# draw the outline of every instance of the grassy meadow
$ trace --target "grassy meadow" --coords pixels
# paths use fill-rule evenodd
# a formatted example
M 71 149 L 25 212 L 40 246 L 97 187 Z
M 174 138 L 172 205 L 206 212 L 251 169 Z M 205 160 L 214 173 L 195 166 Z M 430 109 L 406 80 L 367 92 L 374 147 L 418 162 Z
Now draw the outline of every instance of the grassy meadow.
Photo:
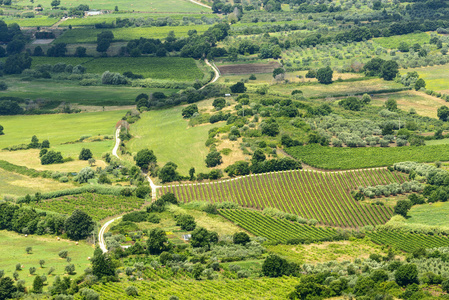
M 58 19 L 44 16 L 40 16 L 42 17 L 28 18 L 21 18 L 7 19 L 3 18 L 3 19 L 7 25 L 11 24 L 16 23 L 20 26 L 23 27 L 35 27 L 40 26 L 42 27 L 47 26 L 51 26 L 58 22 Z
M 427 89 L 444 93 L 449 93 L 449 69 L 444 65 L 437 65 L 433 66 L 409 69 L 405 70 L 408 72 L 417 71 L 420 77 L 424 79 L 426 83 L 426 89 Z
M 58 190 L 71 188 L 73 186 L 71 184 L 61 183 L 51 179 L 40 178 L 40 177 L 33 178 L 19 174 L 13 173 L 0 168 L 0 197 L 8 196 L 17 197 L 24 196 L 27 194 L 33 194 L 37 192 L 48 192 Z
M 41 140 L 48 139 L 52 147 L 62 143 L 77 141 L 81 136 L 114 135 L 116 123 L 125 115 L 126 110 L 115 111 L 69 114 L 35 115 L 9 116 L 0 116 L 0 123 L 4 128 L 4 135 L 0 136 L 0 148 L 4 148 L 10 146 L 30 143 L 32 136 L 35 135 Z
M 2 242 L 0 249 L 0 266 L 5 272 L 5 276 L 12 277 L 16 264 L 20 263 L 24 268 L 19 272 L 19 280 L 25 280 L 26 286 L 30 288 L 36 275 L 47 275 L 46 287 L 43 288 L 45 292 L 47 287 L 52 284 L 56 275 L 61 276 L 65 274 L 64 268 L 68 264 L 66 260 L 59 257 L 58 253 L 63 250 L 68 250 L 68 257 L 72 258 L 71 264 L 75 264 L 75 271 L 78 275 L 83 273 L 85 269 L 92 266 L 88 258 L 93 256 L 94 248 L 81 240 L 77 246 L 74 241 L 61 239 L 59 242 L 55 236 L 43 236 L 31 235 L 25 237 L 16 233 L 2 230 L 0 233 L 0 239 Z M 36 267 L 35 275 L 30 275 L 29 270 L 30 267 Z M 32 247 L 32 254 L 27 254 L 25 250 L 28 246 Z M 45 264 L 42 269 L 38 263 L 41 259 L 45 260 Z M 46 274 L 52 266 L 56 270 L 50 275 Z M 69 276 L 75 278 L 77 274 Z
M 449 226 L 449 202 L 437 202 L 437 203 L 418 205 L 412 207 L 408 214 L 408 218 L 406 218 L 405 223 L 410 224 L 419 224 L 435 226 Z
M 209 124 L 193 127 L 188 127 L 188 121 L 182 118 L 181 111 L 186 106 L 179 106 L 170 109 L 144 112 L 139 121 L 131 125 L 130 133 L 135 137 L 126 145 L 133 154 L 137 153 L 141 149 L 148 148 L 153 150 L 158 160 L 158 164 L 162 166 L 167 162 L 171 161 L 178 165 L 178 171 L 183 175 L 187 175 L 190 168 L 194 166 L 197 172 L 204 172 L 208 171 L 204 161 L 209 150 L 205 145 L 208 135 L 208 130 L 218 125 Z
M 150 93 L 160 91 L 169 94 L 178 91 L 173 89 L 161 89 L 128 87 L 110 86 L 105 85 L 97 86 L 80 86 L 77 82 L 67 81 L 40 80 L 26 81 L 21 81 L 13 77 L 4 80 L 8 86 L 8 91 L 0 91 L 0 97 L 7 96 L 18 97 L 28 99 L 48 99 L 71 103 L 76 103 L 84 105 L 104 106 L 115 105 L 134 105 L 136 96 L 142 93 Z

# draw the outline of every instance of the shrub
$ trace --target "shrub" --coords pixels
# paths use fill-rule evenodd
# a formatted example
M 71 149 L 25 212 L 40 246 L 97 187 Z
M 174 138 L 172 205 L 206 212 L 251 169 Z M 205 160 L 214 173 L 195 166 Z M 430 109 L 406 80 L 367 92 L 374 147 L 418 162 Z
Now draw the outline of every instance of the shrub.
M 196 227 L 196 223 L 194 217 L 190 215 L 186 215 L 185 214 L 177 216 L 177 220 L 176 225 L 181 227 L 182 230 L 191 231 L 195 229 Z
M 90 149 L 82 148 L 82 149 L 79 155 L 79 160 L 88 160 L 93 157 L 92 153 Z
M 68 254 L 68 251 L 67 250 L 63 250 L 58 253 L 58 254 L 60 258 L 67 258 Z
M 145 211 L 136 211 L 124 215 L 122 219 L 123 221 L 138 222 L 143 222 L 147 220 L 148 216 L 147 212 Z
M 250 243 L 250 238 L 247 233 L 243 232 L 238 232 L 233 235 L 233 243 L 235 244 L 246 245 L 249 241 Z
M 61 152 L 57 152 L 50 150 L 52 151 L 49 151 L 44 155 L 40 158 L 42 166 L 43 165 L 54 164 L 59 163 L 63 163 L 63 158 Z
M 416 265 L 412 264 L 406 264 L 399 267 L 394 274 L 396 283 L 400 286 L 406 286 L 414 283 L 419 284 L 418 275 L 418 271 Z
M 147 186 L 139 186 L 135 191 L 136 197 L 143 199 L 147 197 L 151 192 L 151 188 Z
M 152 214 L 148 214 L 148 216 L 147 221 L 151 223 L 157 224 L 159 223 L 161 219 L 157 214 L 151 213 Z
M 128 286 L 125 290 L 126 294 L 129 296 L 138 296 L 138 289 L 134 286 Z

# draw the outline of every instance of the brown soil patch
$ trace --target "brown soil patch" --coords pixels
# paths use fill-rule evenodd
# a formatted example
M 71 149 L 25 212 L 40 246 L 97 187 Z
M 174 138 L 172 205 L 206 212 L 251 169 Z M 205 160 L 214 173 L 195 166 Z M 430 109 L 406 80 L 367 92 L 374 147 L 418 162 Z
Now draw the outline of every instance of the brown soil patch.
M 218 66 L 219 72 L 220 70 L 221 75 L 238 74 L 249 74 L 266 73 L 270 73 L 276 68 L 280 67 L 280 64 L 276 61 L 272 61 L 267 63 L 261 64 L 240 64 L 224 65 Z

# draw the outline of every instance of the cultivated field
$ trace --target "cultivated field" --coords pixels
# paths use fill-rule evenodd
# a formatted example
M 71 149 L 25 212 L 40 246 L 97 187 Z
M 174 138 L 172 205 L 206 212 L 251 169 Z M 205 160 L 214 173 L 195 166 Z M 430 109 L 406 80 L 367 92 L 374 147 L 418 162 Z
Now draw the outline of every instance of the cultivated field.
M 95 221 L 99 221 L 111 216 L 117 215 L 139 209 L 144 204 L 145 200 L 133 196 L 131 197 L 118 196 L 95 194 L 86 193 L 81 195 L 67 196 L 47 200 L 43 200 L 38 203 L 30 203 L 28 205 L 34 208 L 49 211 L 53 211 L 58 213 L 70 215 L 74 210 L 79 209 L 84 211 L 90 215 Z
M 431 66 L 418 68 L 408 69 L 405 71 L 410 72 L 416 71 L 425 81 L 426 83 L 426 89 L 444 93 L 449 94 L 449 90 L 448 86 L 449 82 L 449 71 L 446 65 L 437 65 L 435 66 Z
M 227 279 L 221 280 L 206 280 L 202 281 L 188 280 L 175 280 L 171 281 L 161 280 L 153 282 L 149 281 L 136 282 L 132 284 L 126 282 L 116 283 L 110 282 L 104 285 L 96 285 L 92 287 L 101 294 L 103 299 L 107 300 L 120 299 L 134 299 L 134 297 L 127 296 L 125 292 L 125 288 L 130 285 L 136 286 L 139 291 L 139 297 L 145 298 L 152 297 L 157 300 L 165 300 L 172 296 L 189 299 L 227 299 L 231 300 L 238 299 L 264 298 L 267 299 L 285 299 L 285 295 L 289 294 L 299 281 L 293 277 L 283 277 L 279 278 L 245 279 L 231 280 Z
M 274 207 L 286 212 L 298 215 L 304 218 L 318 220 L 321 224 L 342 227 L 360 227 L 366 225 L 384 224 L 392 215 L 392 208 L 385 206 L 361 204 L 353 199 L 349 192 L 361 186 L 372 186 L 405 181 L 406 175 L 399 173 L 391 173 L 385 169 L 371 170 L 333 173 L 302 171 L 260 174 L 222 181 L 184 185 L 166 185 L 161 188 L 160 194 L 173 192 L 181 202 L 200 201 L 220 202 L 227 201 L 237 202 L 240 206 L 258 209 L 263 209 L 267 207 Z
M 331 229 L 306 225 L 302 225 L 285 220 L 273 218 L 269 216 L 266 216 L 257 211 L 237 209 L 239 210 L 220 210 L 220 214 L 239 226 L 255 235 L 264 237 L 271 241 L 276 241 L 284 243 L 291 239 L 299 239 L 313 241 L 329 239 L 336 234 L 335 230 Z
M 397 232 L 382 231 L 378 232 L 371 232 L 367 234 L 371 239 L 375 243 L 388 245 L 403 251 L 408 252 L 412 252 L 417 249 L 422 248 L 430 248 L 445 247 L 449 247 L 449 238 L 445 237 L 427 235 L 419 234 L 405 233 Z
M 404 222 L 407 224 L 420 224 L 434 226 L 449 226 L 448 220 L 449 212 L 449 202 L 438 202 L 436 203 L 419 205 L 412 207 L 408 214 L 408 218 L 406 218 Z
M 188 26 L 175 26 L 153 27 L 118 28 L 111 29 L 114 35 L 114 41 L 128 41 L 141 38 L 141 37 L 150 39 L 165 39 L 170 31 L 174 32 L 176 37 L 188 37 L 188 30 L 197 30 L 198 34 L 205 32 L 210 26 L 208 25 L 192 25 Z M 97 35 L 103 31 L 102 29 L 79 29 L 75 28 L 75 29 L 65 31 L 55 42 L 60 43 L 74 44 L 83 43 L 96 43 L 97 39 Z
M 86 67 L 86 72 L 101 74 L 106 71 L 122 73 L 129 71 L 144 76 L 145 78 L 168 79 L 178 81 L 190 81 L 201 80 L 204 75 L 197 65 L 194 59 L 190 58 L 172 57 L 165 57 L 161 58 L 151 57 L 141 57 L 137 58 L 131 57 L 115 57 L 111 58 L 97 58 L 82 65 Z
M 343 170 L 374 167 L 389 166 L 397 162 L 408 161 L 424 162 L 445 161 L 449 160 L 449 150 L 445 145 L 441 145 L 418 147 L 409 146 L 399 147 L 391 147 L 383 148 L 377 147 L 355 148 L 343 147 L 345 148 L 331 147 L 323 147 L 315 145 L 308 145 L 300 147 L 293 147 L 286 149 L 287 153 L 309 165 L 317 168 Z
M 268 63 L 257 63 L 239 64 L 219 65 L 217 66 L 221 74 L 221 75 L 240 74 L 246 74 L 267 73 L 271 73 L 274 69 L 279 67 L 281 65 L 276 61 L 272 61 Z
M 104 10 L 114 10 L 115 6 L 124 11 L 129 11 L 158 12 L 183 12 L 187 13 L 194 12 L 210 12 L 210 9 L 194 4 L 186 0 L 179 0 L 153 1 L 151 2 L 143 0 L 138 0 L 134 1 L 118 0 L 107 1 L 103 0 L 95 0 L 87 2 L 91 9 Z M 80 1 L 69 0 L 62 3 L 65 7 L 70 8 L 80 5 Z M 42 5 L 45 8 L 50 8 L 51 0 L 40 0 L 35 2 Z M 19 0 L 14 2 L 19 5 L 27 5 L 30 3 L 25 0 Z

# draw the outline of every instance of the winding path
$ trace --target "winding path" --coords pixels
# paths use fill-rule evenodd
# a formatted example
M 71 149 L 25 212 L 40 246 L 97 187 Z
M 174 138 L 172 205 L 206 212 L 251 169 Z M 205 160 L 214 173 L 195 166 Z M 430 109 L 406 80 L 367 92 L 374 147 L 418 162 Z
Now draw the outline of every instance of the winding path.
M 112 155 L 118 158 L 120 157 L 117 155 L 117 151 L 119 147 L 120 143 L 119 135 L 120 133 L 121 126 L 119 126 L 116 131 L 115 138 L 116 142 L 114 147 L 112 151 Z
M 198 5 L 205 7 L 209 9 L 212 9 L 211 6 L 209 6 L 205 4 L 201 3 L 198 1 L 192 0 L 188 0 L 191 2 Z
M 207 60 L 209 59 L 205 59 L 205 63 L 213 69 L 215 74 L 212 80 L 208 83 L 204 85 L 204 86 L 200 88 L 200 90 L 207 86 L 207 85 L 211 84 L 215 82 L 219 79 L 220 75 L 218 68 L 217 68 L 213 62 L 212 64 Z
M 109 226 L 110 224 L 119 219 L 123 217 L 121 216 L 119 216 L 105 223 L 101 228 L 99 232 L 99 237 L 98 235 L 100 249 L 105 253 L 108 252 L 104 238 L 104 234 L 106 230 Z

